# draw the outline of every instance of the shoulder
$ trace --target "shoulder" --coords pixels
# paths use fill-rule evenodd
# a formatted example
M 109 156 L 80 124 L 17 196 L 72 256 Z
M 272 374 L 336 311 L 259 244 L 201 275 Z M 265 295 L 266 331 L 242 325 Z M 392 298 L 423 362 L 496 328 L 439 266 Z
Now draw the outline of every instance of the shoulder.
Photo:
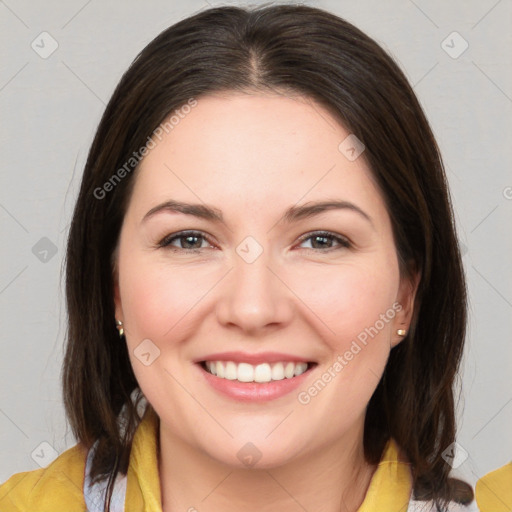
M 30 510 L 41 512 L 83 512 L 85 505 L 83 494 L 84 473 L 87 450 L 79 443 L 64 452 L 45 468 L 14 474 L 4 483 L 0 485 L 0 511 L 5 512 L 23 512 Z
M 477 481 L 475 488 L 476 499 L 479 507 L 482 512 L 507 512 L 512 510 L 512 462 L 488 473 Z

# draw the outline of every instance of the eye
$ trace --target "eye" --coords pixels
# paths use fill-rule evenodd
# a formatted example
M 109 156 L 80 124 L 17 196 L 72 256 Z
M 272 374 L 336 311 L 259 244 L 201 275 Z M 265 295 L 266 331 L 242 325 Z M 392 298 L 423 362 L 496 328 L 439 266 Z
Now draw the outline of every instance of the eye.
M 167 236 L 158 243 L 158 247 L 164 248 L 168 248 L 172 250 L 190 252 L 198 252 L 202 249 L 207 248 L 201 244 L 205 242 L 211 246 L 203 233 L 196 231 L 183 231 L 181 232 L 172 234 Z M 351 243 L 345 237 L 324 231 L 320 231 L 304 235 L 300 240 L 300 244 L 311 240 L 311 247 L 305 247 L 305 249 L 310 250 L 320 249 L 325 252 L 342 248 L 347 248 L 351 247 Z M 178 247 L 175 243 L 179 243 Z
M 347 248 L 351 247 L 351 243 L 344 237 L 328 232 L 322 231 L 311 233 L 301 237 L 301 243 L 311 240 L 311 248 L 305 247 L 309 250 L 320 249 L 325 249 L 320 252 L 325 252 L 342 248 Z M 334 246 L 333 248 L 333 242 L 337 242 L 338 247 Z
M 158 247 L 167 247 L 173 250 L 178 250 L 196 252 L 203 248 L 201 245 L 202 241 L 208 242 L 206 237 L 201 232 L 195 231 L 185 231 L 173 234 L 167 236 L 158 243 Z M 178 241 L 179 246 L 174 245 L 174 241 Z

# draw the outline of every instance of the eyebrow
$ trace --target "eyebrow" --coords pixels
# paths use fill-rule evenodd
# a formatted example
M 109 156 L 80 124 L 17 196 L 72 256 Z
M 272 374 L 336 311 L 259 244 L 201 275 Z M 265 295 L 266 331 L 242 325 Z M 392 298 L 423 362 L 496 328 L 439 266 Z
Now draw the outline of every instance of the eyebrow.
M 348 201 L 343 201 L 333 200 L 331 201 L 322 201 L 312 202 L 299 206 L 293 206 L 287 209 L 279 222 L 291 223 L 295 221 L 315 216 L 330 210 L 347 210 L 355 212 L 368 221 L 373 226 L 372 218 L 358 206 Z M 180 213 L 197 217 L 226 225 L 223 215 L 221 210 L 206 204 L 195 204 L 182 202 L 173 200 L 169 200 L 154 207 L 146 213 L 141 222 L 145 222 L 156 214 L 163 211 L 176 213 Z

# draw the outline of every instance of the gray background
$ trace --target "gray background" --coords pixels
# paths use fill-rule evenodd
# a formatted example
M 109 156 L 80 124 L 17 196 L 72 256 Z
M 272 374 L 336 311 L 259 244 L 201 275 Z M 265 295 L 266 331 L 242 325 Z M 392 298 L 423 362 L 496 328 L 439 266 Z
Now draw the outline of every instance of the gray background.
M 0 71 L 1 155 L 0 224 L 2 240 L 0 278 L 1 351 L 0 364 L 0 483 L 16 472 L 37 469 L 76 443 L 65 422 L 59 379 L 63 349 L 65 309 L 61 270 L 69 220 L 90 143 L 105 105 L 122 74 L 139 51 L 163 29 L 194 12 L 229 2 L 153 0 L 148 2 L 83 0 L 37 2 L 25 0 L 0 1 L 1 67 Z M 444 157 L 452 194 L 470 293 L 470 325 L 461 381 L 463 393 L 458 409 L 459 427 L 458 443 L 469 455 L 454 473 L 475 484 L 477 477 L 512 460 L 512 338 L 512 274 L 511 270 L 512 238 L 511 110 L 512 104 L 511 38 L 512 4 L 510 0 L 446 1 L 395 0 L 385 3 L 374 1 L 313 1 L 304 3 L 324 8 L 346 18 L 378 41 L 394 56 L 409 78 L 429 118 Z M 49 56 L 39 54 L 50 51 L 53 37 L 59 47 Z M 458 449 L 457 461 L 462 461 L 464 452 Z M 455 59 L 466 42 L 470 46 Z M 461 35 L 446 39 L 454 30 Z

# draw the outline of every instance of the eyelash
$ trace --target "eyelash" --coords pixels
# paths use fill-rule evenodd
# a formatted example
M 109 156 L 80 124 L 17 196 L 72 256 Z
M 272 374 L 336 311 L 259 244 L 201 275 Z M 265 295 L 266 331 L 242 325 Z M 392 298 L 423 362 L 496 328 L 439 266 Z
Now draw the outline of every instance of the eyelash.
M 197 231 L 183 231 L 174 234 L 168 235 L 158 243 L 158 248 L 167 248 L 173 251 L 177 251 L 189 253 L 196 253 L 200 252 L 202 248 L 189 249 L 176 247 L 170 245 L 173 241 L 192 236 L 202 238 L 208 242 L 208 238 L 201 232 Z M 349 248 L 353 245 L 346 238 L 327 231 L 314 231 L 316 232 L 311 232 L 303 236 L 299 239 L 300 243 L 316 237 L 322 237 L 331 239 L 337 241 L 340 245 L 340 247 L 332 247 L 325 250 L 312 248 L 306 248 L 306 250 L 316 252 L 329 252 L 345 248 Z

